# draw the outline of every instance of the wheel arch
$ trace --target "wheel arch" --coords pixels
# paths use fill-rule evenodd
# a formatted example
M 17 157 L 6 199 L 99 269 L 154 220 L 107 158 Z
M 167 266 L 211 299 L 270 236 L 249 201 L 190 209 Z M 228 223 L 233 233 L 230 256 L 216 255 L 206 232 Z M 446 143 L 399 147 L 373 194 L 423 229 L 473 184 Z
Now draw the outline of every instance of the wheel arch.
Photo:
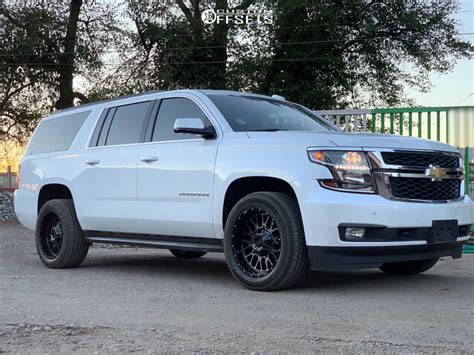
M 281 178 L 266 176 L 245 176 L 237 178 L 230 183 L 227 188 L 224 195 L 224 199 L 222 207 L 222 227 L 224 228 L 227 219 L 231 210 L 236 203 L 245 196 L 251 193 L 260 191 L 279 192 L 287 193 L 296 200 L 299 208 L 297 196 L 295 191 L 289 182 Z
M 60 183 L 49 183 L 42 186 L 38 194 L 37 207 L 37 215 L 44 204 L 49 201 L 53 199 L 69 199 L 74 201 L 72 193 L 68 186 L 64 184 Z

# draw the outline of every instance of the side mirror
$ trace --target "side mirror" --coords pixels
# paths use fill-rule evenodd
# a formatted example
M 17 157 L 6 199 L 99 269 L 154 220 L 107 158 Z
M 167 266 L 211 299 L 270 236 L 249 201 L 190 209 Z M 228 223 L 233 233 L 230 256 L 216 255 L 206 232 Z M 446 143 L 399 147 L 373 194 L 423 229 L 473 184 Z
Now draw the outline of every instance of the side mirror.
M 217 132 L 213 126 L 204 127 L 203 121 L 199 118 L 179 118 L 175 120 L 174 129 L 174 133 L 187 133 L 196 134 L 208 139 L 217 137 Z

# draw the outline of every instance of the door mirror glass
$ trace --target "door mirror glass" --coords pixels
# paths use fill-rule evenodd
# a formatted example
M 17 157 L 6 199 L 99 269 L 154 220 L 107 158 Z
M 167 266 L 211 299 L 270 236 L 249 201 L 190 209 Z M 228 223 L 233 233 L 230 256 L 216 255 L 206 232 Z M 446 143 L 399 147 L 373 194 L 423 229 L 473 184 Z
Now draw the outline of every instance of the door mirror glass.
M 179 118 L 175 120 L 174 127 L 174 133 L 188 133 L 200 135 L 206 138 L 214 138 L 218 136 L 213 126 L 205 127 L 203 121 L 199 118 Z

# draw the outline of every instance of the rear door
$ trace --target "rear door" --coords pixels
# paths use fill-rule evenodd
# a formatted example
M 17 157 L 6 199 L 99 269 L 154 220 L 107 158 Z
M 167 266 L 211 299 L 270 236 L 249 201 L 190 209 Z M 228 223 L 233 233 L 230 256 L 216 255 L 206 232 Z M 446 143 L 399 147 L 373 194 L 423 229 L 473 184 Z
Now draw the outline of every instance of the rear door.
M 152 109 L 154 101 L 149 100 L 111 107 L 105 110 L 98 122 L 85 155 L 82 172 L 78 178 L 80 200 L 78 214 L 82 228 L 86 230 L 137 233 L 136 171 L 139 148 L 144 139 L 146 125 Z
M 213 125 L 219 133 L 216 125 L 212 123 L 205 111 L 205 107 L 198 101 L 190 97 L 172 97 L 159 100 L 159 108 L 156 114 L 152 115 L 147 136 L 147 142 L 140 147 L 137 175 L 138 224 L 141 233 L 176 236 L 214 237 L 212 221 L 212 196 L 214 177 L 214 168 L 219 138 L 213 139 L 204 139 L 198 135 L 179 133 L 173 131 L 174 123 L 177 118 L 200 118 L 206 126 Z

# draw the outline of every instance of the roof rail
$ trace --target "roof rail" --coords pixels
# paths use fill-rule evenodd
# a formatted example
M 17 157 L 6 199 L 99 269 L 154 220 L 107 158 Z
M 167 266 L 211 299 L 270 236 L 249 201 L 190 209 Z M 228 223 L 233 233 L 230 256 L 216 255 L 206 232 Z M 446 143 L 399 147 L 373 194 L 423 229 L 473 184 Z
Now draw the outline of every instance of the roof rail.
M 54 114 L 66 112 L 81 108 L 86 107 L 92 106 L 109 102 L 111 102 L 123 99 L 138 97 L 156 93 L 164 92 L 166 90 L 152 90 L 141 93 L 126 95 L 109 99 L 106 99 L 88 103 L 82 104 L 80 105 L 67 108 L 58 110 L 51 113 L 51 115 L 55 115 Z

